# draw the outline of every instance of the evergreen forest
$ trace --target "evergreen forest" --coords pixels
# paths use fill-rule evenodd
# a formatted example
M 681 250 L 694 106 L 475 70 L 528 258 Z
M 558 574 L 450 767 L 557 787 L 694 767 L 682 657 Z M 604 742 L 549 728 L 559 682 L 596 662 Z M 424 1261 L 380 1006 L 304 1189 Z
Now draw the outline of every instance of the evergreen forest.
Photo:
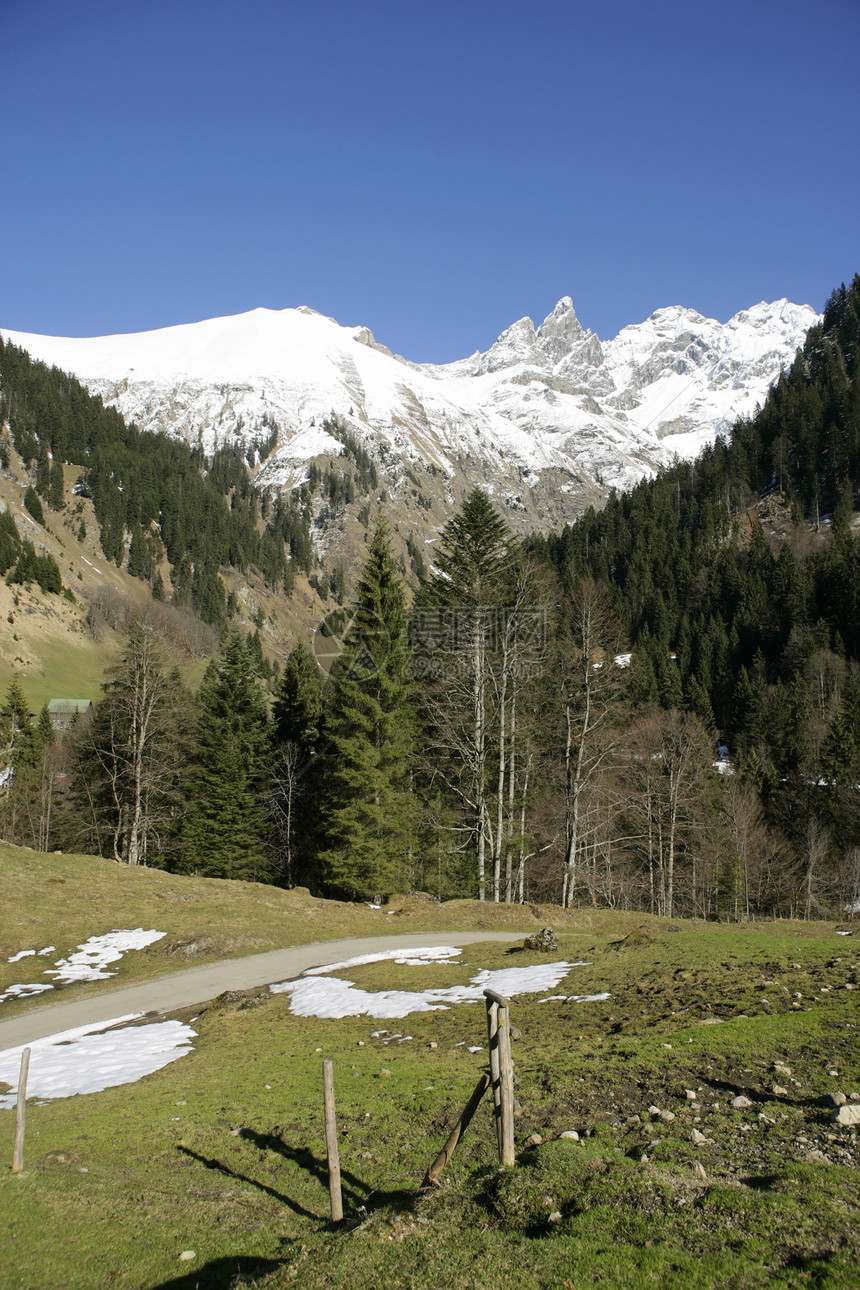
M 63 374 L 6 345 L 0 352 L 0 399 L 14 448 L 34 472 L 33 503 L 50 507 L 63 499 L 57 463 L 76 464 L 96 510 L 104 552 L 156 588 L 155 565 L 167 558 L 171 596 L 220 628 L 222 644 L 196 694 L 189 693 L 147 614 L 130 617 L 123 654 L 109 671 L 93 717 L 60 736 L 46 711 L 33 718 L 13 681 L 0 711 L 0 816 L 3 838 L 46 850 L 63 847 L 194 874 L 307 886 L 316 893 L 379 903 L 394 892 L 422 891 L 437 897 L 637 909 L 676 918 L 841 917 L 860 902 L 860 276 L 831 293 L 822 319 L 759 410 L 691 462 L 677 464 L 554 535 L 516 538 L 486 493 L 476 487 L 445 525 L 414 595 L 405 587 L 384 514 L 376 524 L 344 621 L 339 653 L 326 674 L 306 641 L 298 641 L 273 682 L 259 641 L 232 626 L 220 571 L 255 567 L 270 584 L 291 588 L 295 571 L 315 568 L 308 499 L 317 491 L 334 511 L 377 486 L 371 457 L 334 424 L 350 469 L 312 467 L 308 482 L 287 497 L 269 498 L 255 490 L 239 450 L 225 445 L 212 457 L 162 436 L 139 433 Z M 0 516 L 0 572 L 59 592 L 59 585 L 7 516 Z M 261 425 L 255 455 L 272 451 L 278 428 Z

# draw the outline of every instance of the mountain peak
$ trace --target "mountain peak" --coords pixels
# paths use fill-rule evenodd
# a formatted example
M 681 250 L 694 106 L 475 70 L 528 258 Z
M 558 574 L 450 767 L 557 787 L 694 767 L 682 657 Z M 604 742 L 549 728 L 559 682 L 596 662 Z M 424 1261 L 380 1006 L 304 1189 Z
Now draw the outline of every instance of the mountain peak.
M 544 320 L 543 327 L 551 323 L 553 319 L 559 318 L 569 313 L 573 313 L 575 318 L 575 312 L 572 299 L 569 295 L 564 295 L 556 304 L 551 312 Z
M 566 296 L 560 299 L 553 310 L 544 320 L 536 332 L 536 341 L 543 358 L 554 365 L 569 357 L 573 349 L 579 345 L 586 335 L 576 315 L 571 298 Z

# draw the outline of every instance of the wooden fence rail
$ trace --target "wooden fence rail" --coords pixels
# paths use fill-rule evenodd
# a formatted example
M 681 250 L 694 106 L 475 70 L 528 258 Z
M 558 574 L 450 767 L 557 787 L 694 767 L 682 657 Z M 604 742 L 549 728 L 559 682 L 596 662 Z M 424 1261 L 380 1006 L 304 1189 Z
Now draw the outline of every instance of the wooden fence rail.
M 490 1076 L 484 1072 L 445 1144 L 432 1163 L 428 1168 L 421 1185 L 422 1190 L 434 1184 L 453 1154 L 459 1141 L 469 1124 L 482 1098 L 490 1085 Z

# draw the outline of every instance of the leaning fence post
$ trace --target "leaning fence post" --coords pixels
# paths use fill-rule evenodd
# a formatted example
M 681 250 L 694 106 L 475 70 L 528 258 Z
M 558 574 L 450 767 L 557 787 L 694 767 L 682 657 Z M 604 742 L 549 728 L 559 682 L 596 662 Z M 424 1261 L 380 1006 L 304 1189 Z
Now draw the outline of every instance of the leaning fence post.
M 469 1124 L 480 1102 L 490 1083 L 490 1076 L 484 1072 L 442 1149 L 428 1168 L 421 1185 L 421 1190 L 428 1188 L 435 1183 L 450 1159 L 459 1141 Z
M 487 1001 L 487 1015 L 490 1067 L 494 1093 L 494 1107 L 497 1120 L 498 1149 L 500 1162 L 503 1167 L 513 1166 L 515 1158 L 513 1068 L 510 1044 L 510 1026 L 509 999 L 488 988 L 482 991 Z
M 16 1111 L 16 1123 L 14 1139 L 12 1163 L 12 1172 L 21 1172 L 23 1168 L 23 1158 L 25 1127 L 25 1115 L 26 1093 L 30 1055 L 30 1047 L 25 1047 L 22 1052 L 18 1089 Z
M 323 1065 L 324 1085 L 325 1132 L 328 1163 L 331 1216 L 332 1222 L 341 1222 L 343 1215 L 341 1180 L 337 1139 L 333 1076 L 333 1064 L 331 1059 L 325 1059 Z

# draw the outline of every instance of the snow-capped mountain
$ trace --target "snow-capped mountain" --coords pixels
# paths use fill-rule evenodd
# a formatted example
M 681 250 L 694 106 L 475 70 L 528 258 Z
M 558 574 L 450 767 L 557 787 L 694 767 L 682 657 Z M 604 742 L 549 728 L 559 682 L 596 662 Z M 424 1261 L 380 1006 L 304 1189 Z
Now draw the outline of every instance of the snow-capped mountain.
M 573 518 L 611 486 L 628 487 L 678 456 L 691 457 L 742 414 L 750 414 L 818 319 L 812 308 L 783 301 L 757 305 L 722 324 L 681 307 L 664 308 L 605 343 L 581 326 L 569 297 L 564 297 L 537 329 L 528 317 L 511 325 L 487 351 L 447 365 L 411 364 L 377 343 L 368 328 L 344 327 L 308 308 L 256 311 L 138 334 L 76 339 L 3 331 L 3 335 L 44 361 L 70 371 L 141 428 L 165 431 L 201 445 L 207 453 L 230 441 L 249 446 L 278 426 L 277 448 L 258 470 L 261 485 L 281 489 L 299 484 L 314 456 L 340 454 L 342 445 L 321 427 L 333 411 L 374 455 L 393 496 L 409 471 L 429 472 L 442 501 L 480 482 L 525 526 L 553 526 Z

